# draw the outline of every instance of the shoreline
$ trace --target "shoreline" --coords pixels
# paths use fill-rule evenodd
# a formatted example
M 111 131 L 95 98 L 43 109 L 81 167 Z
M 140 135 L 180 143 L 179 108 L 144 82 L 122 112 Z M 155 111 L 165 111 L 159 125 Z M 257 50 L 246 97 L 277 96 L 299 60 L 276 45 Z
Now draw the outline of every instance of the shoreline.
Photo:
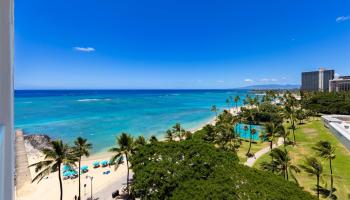
M 105 196 L 106 200 L 112 199 L 110 194 L 116 190 L 120 189 L 126 182 L 126 172 L 127 170 L 125 162 L 114 171 L 114 166 L 101 167 L 94 169 L 91 164 L 95 161 L 110 160 L 113 154 L 113 153 L 107 151 L 109 147 L 104 150 L 93 153 L 88 157 L 82 157 L 82 166 L 86 165 L 89 167 L 89 171 L 81 176 L 82 199 L 88 198 L 87 194 L 90 190 L 90 182 L 85 176 L 94 176 L 94 181 L 93 193 L 101 195 L 103 192 L 109 194 Z M 59 190 L 58 173 L 56 172 L 50 174 L 39 183 L 36 182 L 25 185 L 20 189 L 16 189 L 17 199 L 22 200 L 51 199 L 52 199 L 59 194 Z M 73 179 L 63 180 L 64 194 L 64 199 L 74 199 L 74 197 L 78 192 L 78 178 Z M 28 149 L 26 149 L 29 165 L 44 159 L 42 154 L 39 152 L 29 154 Z M 201 129 L 208 124 L 215 125 L 217 116 L 215 116 L 203 123 L 200 123 L 195 127 L 188 130 L 193 133 Z M 241 106 L 237 108 L 230 108 L 229 112 L 235 115 L 240 110 Z M 34 167 L 29 167 L 32 179 L 35 175 Z M 110 170 L 110 174 L 106 175 L 103 173 Z M 163 138 L 159 140 L 165 140 Z

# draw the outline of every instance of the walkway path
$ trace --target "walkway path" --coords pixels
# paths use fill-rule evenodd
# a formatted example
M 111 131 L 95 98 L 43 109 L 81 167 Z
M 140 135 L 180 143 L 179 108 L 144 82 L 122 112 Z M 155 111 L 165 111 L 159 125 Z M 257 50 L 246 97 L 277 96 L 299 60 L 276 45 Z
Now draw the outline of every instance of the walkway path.
M 270 146 L 266 147 L 262 149 L 255 153 L 255 156 L 253 157 L 248 158 L 246 162 L 245 161 L 244 165 L 252 167 L 258 158 L 259 158 L 265 154 L 270 152 Z M 284 138 L 280 137 L 277 142 L 277 146 L 276 144 L 273 144 L 273 149 L 282 145 L 283 143 L 283 139 Z
M 16 184 L 17 190 L 21 189 L 24 186 L 31 183 L 31 175 L 28 166 L 28 159 L 27 154 L 25 148 L 23 132 L 22 130 L 16 130 L 16 139 L 15 137 L 16 143 L 16 147 L 15 145 L 16 151 Z

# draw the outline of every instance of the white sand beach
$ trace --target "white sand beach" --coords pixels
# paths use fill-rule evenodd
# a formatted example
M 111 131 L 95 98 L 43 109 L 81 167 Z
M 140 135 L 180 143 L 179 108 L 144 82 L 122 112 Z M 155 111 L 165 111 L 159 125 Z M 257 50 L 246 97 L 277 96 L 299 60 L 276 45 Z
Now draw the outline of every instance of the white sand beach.
M 112 200 L 111 193 L 126 186 L 126 179 L 127 169 L 125 163 L 116 170 L 114 170 L 114 166 L 108 167 L 101 167 L 94 169 L 92 163 L 95 161 L 109 160 L 113 154 L 107 152 L 105 153 L 96 154 L 87 158 L 83 158 L 81 166 L 87 165 L 89 167 L 89 171 L 81 175 L 81 190 L 82 200 L 88 199 L 91 195 L 90 179 L 85 178 L 88 176 L 93 176 L 93 197 L 102 200 Z M 58 175 L 56 172 L 49 175 L 39 182 L 34 182 L 27 185 L 16 191 L 17 199 L 20 200 L 34 200 L 43 199 L 52 200 L 59 199 L 59 195 L 60 193 Z M 73 179 L 63 180 L 63 200 L 73 200 L 78 193 L 78 178 Z M 37 162 L 43 160 L 43 156 L 38 153 L 33 154 L 28 154 L 28 159 L 29 165 Z M 190 131 L 194 132 L 199 130 L 208 124 L 216 125 L 216 117 L 214 117 L 209 121 L 196 127 Z M 235 115 L 241 110 L 241 106 L 237 108 L 230 108 L 229 112 Z M 32 179 L 35 176 L 34 166 L 30 170 Z M 110 174 L 104 174 L 102 173 L 110 170 Z M 132 173 L 130 169 L 130 177 L 132 177 Z
M 99 154 L 83 159 L 82 165 L 89 165 L 89 171 L 81 175 L 81 190 L 82 200 L 89 198 L 91 194 L 90 179 L 87 179 L 86 176 L 93 176 L 92 186 L 93 184 L 93 197 L 101 199 L 106 200 L 112 199 L 111 193 L 123 187 L 121 186 L 126 183 L 126 179 L 127 169 L 125 163 L 119 167 L 115 172 L 114 166 L 108 167 L 101 167 L 94 169 L 92 163 L 95 161 L 110 160 L 111 154 L 109 153 L 102 153 L 104 154 Z M 18 200 L 36 200 L 40 199 L 51 200 L 59 199 L 60 193 L 58 175 L 56 171 L 55 173 L 51 174 L 46 178 L 45 178 L 39 183 L 35 182 L 25 186 L 16 192 Z M 73 179 L 63 180 L 63 200 L 74 200 L 74 196 L 78 194 L 78 178 Z M 30 164 L 38 161 L 43 158 L 40 156 L 30 156 L 28 159 Z M 31 172 L 33 178 L 35 173 L 33 167 L 31 167 Z M 102 173 L 109 170 L 110 174 L 106 175 Z M 83 186 L 86 184 L 86 187 Z

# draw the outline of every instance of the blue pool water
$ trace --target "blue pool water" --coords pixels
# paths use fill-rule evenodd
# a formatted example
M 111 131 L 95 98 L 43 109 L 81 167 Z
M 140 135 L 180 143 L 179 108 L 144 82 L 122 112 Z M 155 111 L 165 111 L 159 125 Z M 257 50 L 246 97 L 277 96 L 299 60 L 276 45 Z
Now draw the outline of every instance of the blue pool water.
M 236 125 L 235 129 L 240 136 L 242 138 L 249 139 L 250 137 L 250 126 L 247 124 L 240 123 Z M 263 127 L 259 125 L 251 125 L 251 129 L 255 129 L 256 131 L 256 132 L 252 137 L 253 140 L 260 140 L 260 137 L 259 137 L 263 130 Z M 246 131 L 244 130 L 244 126 L 247 126 L 248 128 L 248 130 Z
M 115 136 L 122 132 L 126 132 L 135 136 L 142 135 L 148 137 L 154 134 L 159 137 L 163 137 L 165 131 L 177 122 L 181 123 L 186 129 L 196 128 L 202 124 L 207 122 L 216 115 L 210 111 L 211 106 L 215 104 L 220 110 L 227 107 L 225 101 L 227 97 L 238 95 L 243 99 L 248 91 L 246 90 L 84 90 L 28 91 L 15 91 L 15 127 L 24 129 L 26 133 L 41 133 L 46 134 L 55 139 L 61 139 L 67 142 L 71 142 L 78 136 L 85 137 L 93 143 L 95 152 L 101 151 L 115 144 Z

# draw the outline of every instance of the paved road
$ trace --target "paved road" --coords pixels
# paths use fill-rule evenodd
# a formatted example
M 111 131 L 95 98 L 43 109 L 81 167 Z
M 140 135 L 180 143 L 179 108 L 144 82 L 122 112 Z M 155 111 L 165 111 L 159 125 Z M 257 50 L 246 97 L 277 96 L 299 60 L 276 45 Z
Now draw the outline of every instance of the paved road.
M 112 193 L 126 185 L 126 174 L 124 175 L 119 177 L 112 183 L 103 189 L 98 192 L 99 193 L 94 194 L 94 199 L 99 200 L 116 200 L 112 198 Z M 132 173 L 130 170 L 130 178 L 132 178 Z

